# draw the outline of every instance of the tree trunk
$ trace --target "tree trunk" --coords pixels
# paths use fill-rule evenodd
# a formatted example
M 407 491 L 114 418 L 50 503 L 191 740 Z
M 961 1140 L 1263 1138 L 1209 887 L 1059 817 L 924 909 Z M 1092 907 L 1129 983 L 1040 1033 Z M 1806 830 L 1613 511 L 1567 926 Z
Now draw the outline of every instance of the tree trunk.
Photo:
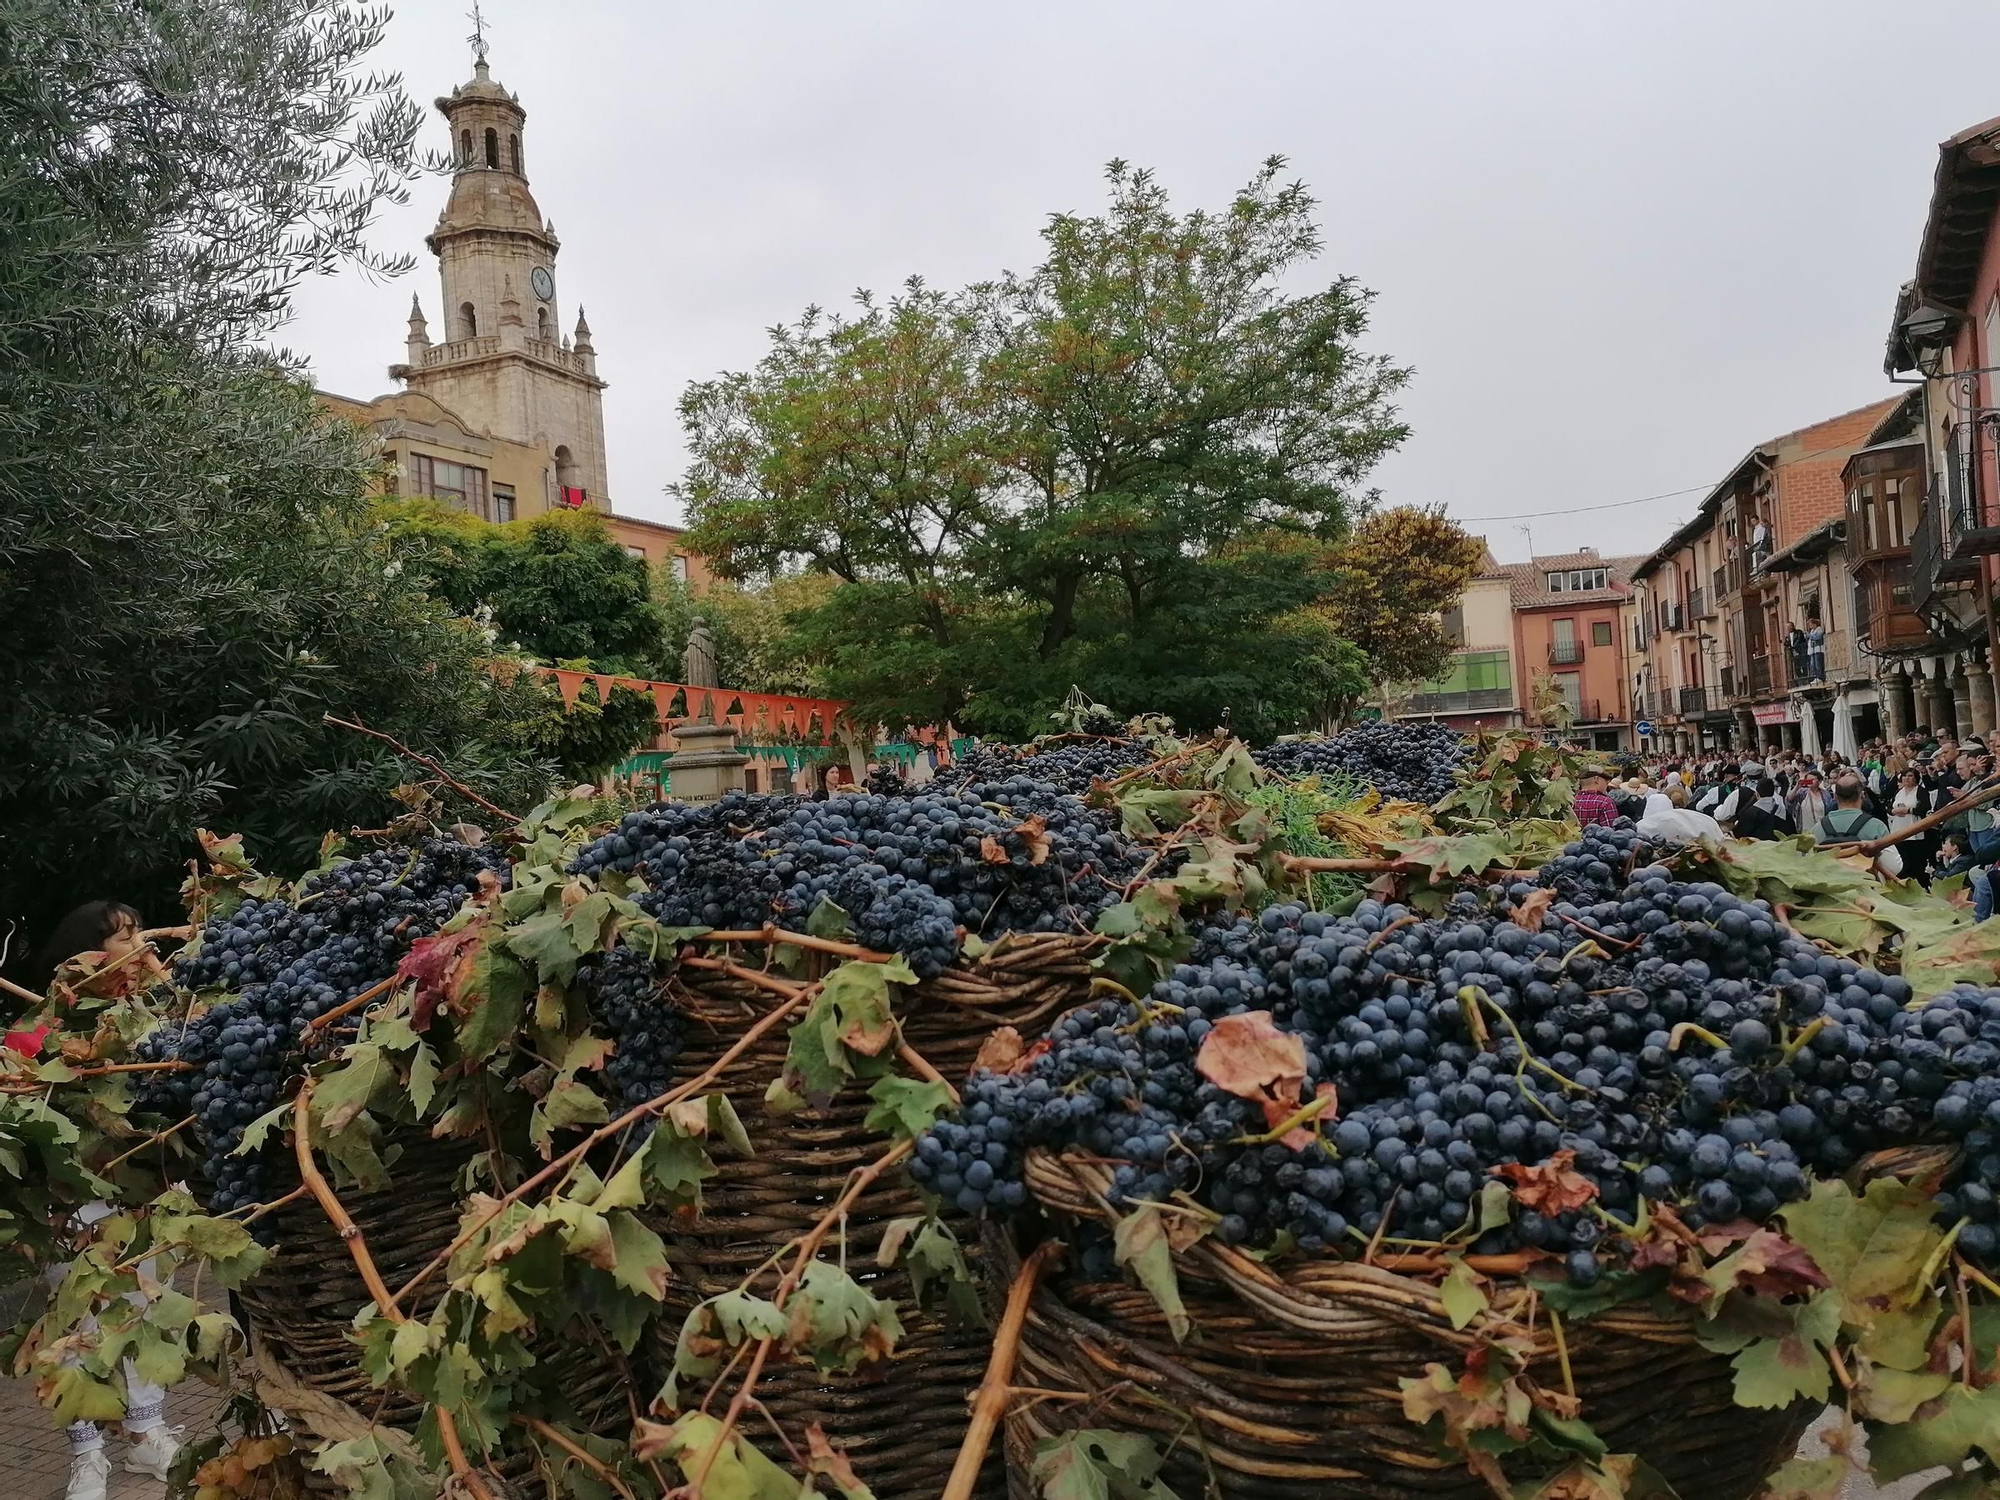
M 1059 577 L 1052 592 L 1050 613 L 1045 622 L 1039 649 L 1039 656 L 1045 660 L 1053 656 L 1068 637 L 1073 623 L 1075 601 L 1080 588 L 1081 574 L 1069 573 Z

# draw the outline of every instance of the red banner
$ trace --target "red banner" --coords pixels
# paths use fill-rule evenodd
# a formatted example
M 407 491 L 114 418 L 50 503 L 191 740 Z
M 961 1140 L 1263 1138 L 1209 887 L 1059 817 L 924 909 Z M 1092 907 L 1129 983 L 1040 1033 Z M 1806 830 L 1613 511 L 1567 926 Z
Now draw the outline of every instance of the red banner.
M 837 726 L 846 721 L 846 702 L 693 687 L 684 684 L 585 673 L 561 669 L 536 668 L 555 679 L 567 710 L 575 707 L 585 680 L 594 681 L 601 701 L 606 701 L 615 686 L 652 694 L 658 722 L 665 728 L 678 721 L 698 720 L 705 714 L 715 722 L 728 722 L 747 741 L 799 739 L 830 743 Z

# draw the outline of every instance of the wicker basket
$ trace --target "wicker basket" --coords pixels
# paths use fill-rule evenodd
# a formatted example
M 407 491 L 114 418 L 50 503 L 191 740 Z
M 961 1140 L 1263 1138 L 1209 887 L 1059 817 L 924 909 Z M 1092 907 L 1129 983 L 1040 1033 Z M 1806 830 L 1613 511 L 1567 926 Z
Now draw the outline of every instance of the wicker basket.
M 967 1422 L 966 1397 L 981 1380 L 991 1336 L 917 1313 L 906 1273 L 874 1267 L 882 1232 L 891 1219 L 923 1212 L 918 1194 L 900 1172 L 878 1179 L 854 1205 L 845 1223 L 845 1263 L 876 1296 L 893 1299 L 907 1332 L 891 1356 L 848 1377 L 824 1377 L 802 1362 L 774 1363 L 760 1378 L 756 1394 L 789 1435 L 817 1421 L 881 1500 L 931 1500 L 943 1489 Z M 733 1289 L 783 1247 L 809 1231 L 855 1171 L 881 1156 L 887 1141 L 862 1123 L 871 1106 L 862 1089 L 849 1089 L 827 1107 L 774 1118 L 763 1109 L 764 1090 L 782 1068 L 788 1038 L 779 1026 L 734 1064 L 720 1085 L 740 1113 L 755 1149 L 752 1158 L 719 1149 L 699 1218 L 654 1218 L 676 1275 L 656 1335 L 656 1359 L 664 1374 L 685 1315 L 698 1301 Z M 987 954 L 919 986 L 900 1009 L 905 1040 L 948 1078 L 964 1077 L 983 1041 L 1001 1024 L 1036 1029 L 1087 996 L 1091 956 L 1102 940 L 1056 934 L 1004 938 Z M 777 1003 L 769 991 L 706 972 L 678 996 L 693 1031 L 676 1068 L 690 1079 L 709 1068 L 737 1034 Z M 1004 1493 L 1004 1475 L 996 1454 L 981 1485 L 983 1496 Z M 749 1435 L 782 1461 L 783 1448 L 762 1424 Z
M 259 1391 L 267 1405 L 283 1413 L 293 1428 L 331 1442 L 353 1436 L 377 1423 L 413 1432 L 425 1405 L 407 1393 L 375 1387 L 361 1367 L 352 1322 L 370 1300 L 358 1270 L 316 1203 L 302 1199 L 266 1216 L 273 1252 L 262 1271 L 234 1294 L 240 1319 L 250 1335 Z M 365 1238 L 371 1257 L 391 1288 L 408 1279 L 454 1240 L 463 1206 L 457 1183 L 473 1149 L 460 1142 L 435 1142 L 424 1132 L 400 1131 L 395 1138 L 403 1148 L 387 1190 L 343 1192 L 341 1200 Z M 631 1428 L 630 1372 L 611 1342 L 580 1339 L 573 1328 L 547 1336 L 539 1388 L 559 1394 L 568 1408 L 553 1418 L 596 1433 L 621 1436 Z M 443 1277 L 432 1277 L 402 1308 L 413 1318 L 427 1318 L 446 1290 Z M 499 1474 L 520 1484 L 532 1479 L 533 1457 L 521 1454 L 498 1466 Z
M 1206 1239 L 1174 1257 L 1183 1299 L 1198 1334 L 1178 1344 L 1149 1293 L 1126 1285 L 1045 1278 L 1032 1302 L 1014 1382 L 1020 1385 L 1094 1393 L 1090 1402 L 1041 1403 L 1009 1417 L 1005 1441 L 1016 1500 L 1031 1496 L 1027 1475 L 1038 1442 L 1067 1428 L 1103 1427 L 1152 1433 L 1168 1457 L 1165 1476 L 1179 1493 L 1277 1500 L 1366 1495 L 1373 1500 L 1487 1500 L 1489 1489 L 1404 1416 L 1398 1382 L 1434 1360 L 1458 1369 L 1476 1330 L 1454 1331 L 1432 1283 L 1329 1257 L 1273 1269 L 1227 1246 Z M 1813 1411 L 1750 1412 L 1733 1404 L 1730 1361 L 1697 1346 L 1688 1320 L 1634 1303 L 1564 1327 L 1569 1360 L 1586 1419 L 1615 1452 L 1637 1452 L 1686 1497 L 1745 1500 L 1794 1448 Z M 1037 1153 L 1028 1161 L 1029 1190 L 1059 1223 L 1106 1219 L 1101 1200 L 1109 1177 L 1097 1166 Z M 985 1239 L 988 1277 L 1002 1286 L 1020 1265 L 1013 1234 L 990 1225 Z M 1563 1381 L 1547 1319 L 1537 1319 L 1530 1367 L 1539 1382 L 1558 1389 Z

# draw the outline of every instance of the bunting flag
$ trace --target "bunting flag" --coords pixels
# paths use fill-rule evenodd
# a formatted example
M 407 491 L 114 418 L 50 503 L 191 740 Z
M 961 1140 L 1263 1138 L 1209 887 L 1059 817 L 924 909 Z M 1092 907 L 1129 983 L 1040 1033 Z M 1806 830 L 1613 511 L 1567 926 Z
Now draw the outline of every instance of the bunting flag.
M 653 696 L 658 723 L 669 729 L 676 720 L 699 720 L 705 715 L 713 722 L 730 724 L 742 738 L 761 740 L 789 738 L 826 745 L 836 743 L 842 729 L 853 730 L 845 702 L 782 694 L 767 694 L 695 687 L 683 684 L 551 668 L 536 669 L 556 679 L 566 710 L 575 709 L 584 680 L 595 682 L 600 701 L 607 704 L 614 688 L 624 687 Z M 936 728 L 916 731 L 923 743 L 930 744 L 938 737 Z
M 554 670 L 553 674 L 557 680 L 559 692 L 563 700 L 566 711 L 574 710 L 585 674 L 579 672 L 560 670 Z
M 616 679 L 608 674 L 597 674 L 592 679 L 597 686 L 600 705 L 608 706 Z

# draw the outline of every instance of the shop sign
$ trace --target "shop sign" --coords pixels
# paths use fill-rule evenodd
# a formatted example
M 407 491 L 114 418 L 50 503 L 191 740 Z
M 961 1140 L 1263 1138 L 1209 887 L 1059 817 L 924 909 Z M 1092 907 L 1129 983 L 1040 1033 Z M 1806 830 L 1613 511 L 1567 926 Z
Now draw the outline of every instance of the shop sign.
M 1754 722 L 1760 726 L 1782 725 L 1799 722 L 1794 706 L 1789 701 L 1778 703 L 1753 706 L 1752 713 Z

